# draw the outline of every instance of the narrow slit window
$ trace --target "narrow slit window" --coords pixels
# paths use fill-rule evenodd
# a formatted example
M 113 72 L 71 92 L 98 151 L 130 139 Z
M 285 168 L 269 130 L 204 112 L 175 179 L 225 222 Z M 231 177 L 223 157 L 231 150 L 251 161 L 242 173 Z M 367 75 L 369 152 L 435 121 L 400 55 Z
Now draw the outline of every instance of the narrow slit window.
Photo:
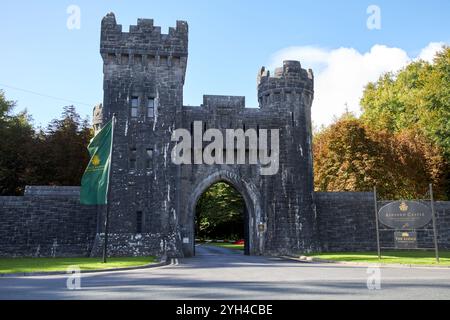
M 153 98 L 148 98 L 147 105 L 147 117 L 150 118 L 154 118 L 155 114 L 155 99 Z
M 136 159 L 130 159 L 130 170 L 131 172 L 135 171 L 137 166 L 136 163 Z
M 150 149 L 150 148 L 146 150 L 146 169 L 152 169 L 153 167 L 153 149 Z
M 129 55 L 127 54 L 122 54 L 121 57 L 121 63 L 125 65 L 129 64 Z
M 130 151 L 129 165 L 129 169 L 131 173 L 137 169 L 137 150 L 136 148 L 132 148 Z
M 131 105 L 131 116 L 132 118 L 136 118 L 138 117 L 139 101 L 139 97 L 135 97 L 137 96 L 133 97 L 132 96 Z
M 136 213 L 136 232 L 137 234 L 141 234 L 143 229 L 143 215 L 140 211 Z
M 147 65 L 149 65 L 150 66 L 155 65 L 155 56 L 149 55 L 147 57 Z
M 115 54 L 111 53 L 109 53 L 108 56 L 108 62 L 112 64 L 113 63 L 115 62 L 116 56 Z
M 177 66 L 179 66 L 181 64 L 180 61 L 180 57 L 172 57 L 172 65 Z
M 137 54 L 135 55 L 134 56 L 134 64 L 137 65 L 142 65 L 142 61 L 143 61 L 142 55 L 138 54 Z

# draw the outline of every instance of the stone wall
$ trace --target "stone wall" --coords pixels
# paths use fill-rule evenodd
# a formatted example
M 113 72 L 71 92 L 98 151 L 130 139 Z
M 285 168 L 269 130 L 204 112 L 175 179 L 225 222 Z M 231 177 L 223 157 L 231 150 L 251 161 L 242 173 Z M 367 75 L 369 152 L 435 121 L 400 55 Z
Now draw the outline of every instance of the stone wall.
M 61 257 L 100 256 L 103 242 L 103 238 L 97 216 L 100 211 L 95 207 L 79 205 L 79 187 L 26 187 L 25 197 L 0 197 L 0 257 Z M 372 193 L 337 192 L 339 193 L 314 193 L 321 249 L 326 252 L 376 250 L 376 237 L 374 217 L 374 206 Z M 114 234 L 110 234 L 110 238 L 123 238 L 110 245 L 110 250 L 116 249 L 115 255 L 162 255 L 172 239 L 166 239 L 164 235 L 156 233 L 149 234 Z M 450 249 L 450 202 L 435 202 L 439 249 Z M 418 231 L 419 247 L 433 248 L 433 235 L 430 223 L 426 231 Z M 393 232 L 381 232 L 381 244 L 385 247 L 393 247 Z M 150 242 L 153 246 L 143 245 Z M 123 246 L 116 246 L 119 242 Z
M 374 202 L 372 193 L 338 192 L 334 193 L 315 193 L 315 200 L 321 246 L 323 251 L 327 252 L 376 250 L 376 234 Z M 438 246 L 442 249 L 450 249 L 450 202 L 435 202 L 437 224 Z M 425 227 L 426 231 L 418 231 L 418 245 L 422 248 L 434 248 L 432 227 L 431 223 Z M 393 231 L 380 231 L 380 243 L 382 247 L 394 247 L 394 236 Z M 384 204 L 380 202 L 379 207 Z
M 93 241 L 96 233 L 97 221 L 97 207 L 87 207 L 79 204 L 79 188 L 75 187 L 27 187 L 24 197 L 0 197 L 0 257 L 17 257 L 21 256 L 36 257 L 56 257 L 89 256 L 91 251 Z

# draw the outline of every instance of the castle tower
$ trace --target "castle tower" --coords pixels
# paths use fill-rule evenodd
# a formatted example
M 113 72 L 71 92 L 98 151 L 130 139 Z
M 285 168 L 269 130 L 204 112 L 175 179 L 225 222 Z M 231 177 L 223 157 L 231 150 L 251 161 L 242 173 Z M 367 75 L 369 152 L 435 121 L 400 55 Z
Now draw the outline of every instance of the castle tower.
M 284 61 L 282 67 L 276 69 L 273 76 L 264 67 L 260 70 L 257 81 L 258 91 L 258 99 L 261 111 L 278 114 L 273 119 L 282 119 L 280 125 L 280 174 L 269 184 L 274 186 L 273 193 L 278 194 L 285 194 L 284 199 L 278 202 L 279 197 L 274 197 L 272 201 L 276 207 L 272 213 L 273 231 L 273 240 L 268 249 L 274 252 L 283 252 L 287 248 L 303 251 L 314 250 L 318 248 L 317 230 L 313 198 L 314 187 L 313 182 L 312 137 L 311 108 L 314 96 L 314 77 L 312 71 L 303 69 L 299 61 Z M 270 198 L 268 194 L 264 196 Z
M 188 26 L 186 22 L 177 21 L 176 28 L 170 28 L 168 34 L 161 34 L 161 28 L 153 25 L 153 20 L 139 19 L 136 26 L 130 26 L 129 32 L 123 32 L 121 25 L 117 24 L 114 14 L 110 13 L 103 18 L 101 26 L 101 47 L 100 52 L 103 59 L 104 82 L 103 123 L 109 122 L 115 112 L 117 119 L 114 135 L 114 145 L 110 200 L 110 243 L 109 252 L 113 255 L 145 255 L 163 252 L 177 254 L 179 237 L 177 232 L 176 201 L 175 189 L 177 168 L 172 164 L 170 154 L 171 148 L 170 133 L 180 124 L 184 84 L 188 53 Z M 97 240 L 92 254 L 97 255 L 102 243 L 103 231 L 102 216 L 99 224 Z

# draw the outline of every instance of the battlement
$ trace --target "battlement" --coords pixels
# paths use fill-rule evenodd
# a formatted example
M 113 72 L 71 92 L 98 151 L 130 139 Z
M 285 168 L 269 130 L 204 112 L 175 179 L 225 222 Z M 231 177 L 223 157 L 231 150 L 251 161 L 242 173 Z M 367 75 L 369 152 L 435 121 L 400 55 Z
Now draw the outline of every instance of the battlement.
M 203 95 L 203 103 L 202 107 L 205 107 L 209 109 L 226 109 L 241 110 L 245 108 L 245 97 L 239 96 L 233 96 L 213 95 Z
M 274 75 L 271 77 L 270 71 L 263 67 L 261 68 L 257 78 L 258 92 L 258 98 L 261 102 L 266 97 L 273 94 L 292 93 L 301 93 L 301 91 L 306 90 L 312 93 L 314 86 L 314 77 L 311 69 L 308 70 L 302 69 L 301 65 L 299 61 L 283 61 L 283 67 L 275 69 Z
M 109 13 L 103 18 L 101 26 L 101 47 L 100 51 L 105 61 L 108 59 L 108 55 L 112 55 L 116 56 L 122 54 L 128 55 L 133 54 L 159 56 L 174 57 L 179 58 L 188 56 L 188 24 L 184 21 L 177 21 L 175 28 L 169 28 L 168 34 L 162 34 L 160 26 L 154 26 L 154 21 L 151 19 L 138 19 L 137 25 L 131 25 L 128 32 L 122 31 L 122 25 L 118 24 L 114 13 Z

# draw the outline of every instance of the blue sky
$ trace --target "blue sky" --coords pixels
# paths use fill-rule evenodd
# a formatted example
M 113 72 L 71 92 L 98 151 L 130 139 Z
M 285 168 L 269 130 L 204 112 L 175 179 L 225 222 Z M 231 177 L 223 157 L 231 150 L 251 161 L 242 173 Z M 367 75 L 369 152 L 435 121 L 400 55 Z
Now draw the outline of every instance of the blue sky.
M 305 67 L 313 67 L 316 72 L 316 95 L 318 101 L 313 107 L 313 120 L 320 125 L 329 123 L 331 114 L 340 115 L 345 100 L 352 110 L 357 110 L 357 96 L 362 92 L 361 83 L 379 76 L 379 73 L 402 67 L 408 61 L 421 56 L 431 43 L 450 43 L 450 0 L 409 1 L 402 0 L 282 1 L 231 0 L 171 1 L 76 0 L 66 1 L 42 1 L 2 0 L 0 13 L 0 36 L 2 43 L 0 54 L 0 87 L 9 99 L 18 101 L 18 109 L 27 108 L 35 120 L 35 124 L 45 126 L 52 119 L 59 116 L 63 106 L 71 103 L 48 98 L 9 88 L 13 87 L 84 103 L 74 103 L 82 116 L 91 115 L 92 105 L 102 101 L 102 63 L 99 52 L 100 21 L 106 13 L 113 11 L 125 30 L 139 18 L 153 18 L 164 32 L 178 20 L 187 20 L 190 28 L 189 64 L 184 96 L 184 105 L 200 105 L 204 94 L 225 94 L 246 96 L 248 107 L 256 107 L 256 73 L 262 65 L 273 67 L 285 57 L 299 59 Z M 365 24 L 369 16 L 366 12 L 368 5 L 376 4 L 381 10 L 381 30 L 369 30 Z M 66 25 L 68 17 L 67 8 L 72 4 L 81 7 L 81 30 L 69 30 Z M 348 82 L 347 88 L 340 88 L 338 82 Z M 335 97 L 336 92 L 350 97 Z M 336 65 L 346 65 L 343 72 Z M 374 72 L 372 65 L 379 65 Z M 367 74 L 360 73 L 367 68 Z

